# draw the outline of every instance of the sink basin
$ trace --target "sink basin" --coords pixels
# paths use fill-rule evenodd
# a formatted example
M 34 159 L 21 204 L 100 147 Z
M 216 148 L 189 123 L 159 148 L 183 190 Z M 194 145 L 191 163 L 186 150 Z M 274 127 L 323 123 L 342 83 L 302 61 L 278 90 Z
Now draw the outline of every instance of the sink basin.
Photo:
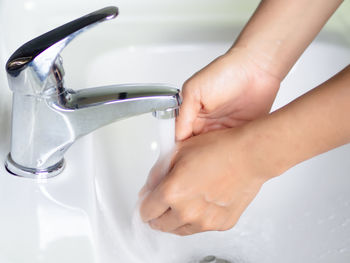
M 267 182 L 260 193 L 241 218 L 237 226 L 230 231 L 205 233 L 180 238 L 165 234 L 136 230 L 137 236 L 132 236 L 133 226 L 131 222 L 137 201 L 137 194 L 159 153 L 160 144 L 157 135 L 157 121 L 150 114 L 112 124 L 94 133 L 94 153 L 100 161 L 95 163 L 97 198 L 101 212 L 98 218 L 98 234 L 103 237 L 103 262 L 113 261 L 114 257 L 129 258 L 128 254 L 138 255 L 134 262 L 199 262 L 205 255 L 213 255 L 234 262 L 346 262 L 350 259 L 350 195 L 348 191 L 350 180 L 348 173 L 350 166 L 346 159 L 350 152 L 350 144 L 307 161 L 290 170 L 280 177 Z M 99 81 L 124 82 L 133 78 L 137 81 L 146 81 L 155 80 L 160 82 L 169 81 L 179 86 L 187 77 L 222 53 L 230 46 L 231 42 L 223 41 L 215 43 L 181 43 L 169 45 L 131 47 L 108 51 L 89 64 L 87 71 L 92 83 Z M 329 43 L 320 37 L 307 50 L 284 81 L 275 103 L 273 109 L 280 107 L 327 79 L 347 64 L 350 56 L 350 50 L 339 44 Z M 114 64 L 103 71 L 99 70 L 109 62 Z M 137 75 L 129 66 L 136 65 Z M 151 256 L 150 261 L 146 261 L 147 256 Z M 118 73 L 113 77 L 113 70 Z
M 349 178 L 350 163 L 346 160 L 350 153 L 350 145 L 343 146 L 298 165 L 279 177 L 267 182 L 233 229 L 223 232 L 208 232 L 186 237 L 179 237 L 154 231 L 141 224 L 137 215 L 138 192 L 147 178 L 148 172 L 157 159 L 162 146 L 160 142 L 159 127 L 165 125 L 150 114 L 145 114 L 108 125 L 79 140 L 66 154 L 67 166 L 63 173 L 54 178 L 38 181 L 11 176 L 0 164 L 0 263 L 68 262 L 101 263 L 121 262 L 134 263 L 197 263 L 210 254 L 232 262 L 287 262 L 333 262 L 344 263 L 350 260 L 350 206 Z M 75 40 L 62 54 L 65 66 L 67 87 L 77 89 L 119 83 L 154 82 L 171 84 L 180 87 L 187 78 L 229 48 L 243 25 L 227 19 L 210 26 L 210 21 L 172 18 L 162 23 L 154 19 L 127 20 L 121 15 L 121 23 L 117 20 L 98 27 Z M 277 109 L 330 77 L 348 64 L 350 57 L 350 46 L 335 34 L 323 32 L 308 48 L 283 82 L 273 107 Z M 8 90 L 5 73 L 0 71 L 0 156 L 3 161 L 9 149 L 10 94 Z M 13 41 L 6 45 L 2 42 L 0 48 L 1 69 L 12 51 L 20 44 Z M 173 124 L 167 123 L 165 131 L 173 135 Z M 74 17 L 81 15 L 78 10 Z M 62 19 L 59 24 L 70 19 Z

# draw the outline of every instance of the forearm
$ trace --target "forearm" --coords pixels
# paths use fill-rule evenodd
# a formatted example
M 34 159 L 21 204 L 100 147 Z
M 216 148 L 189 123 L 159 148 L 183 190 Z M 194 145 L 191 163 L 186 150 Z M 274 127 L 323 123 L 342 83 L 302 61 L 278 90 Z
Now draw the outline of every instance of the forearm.
M 350 65 L 331 79 L 282 108 L 273 113 L 269 116 L 246 125 L 247 133 L 250 137 L 256 158 L 260 164 L 270 169 L 265 172 L 266 176 L 277 176 L 298 163 L 342 145 L 350 142 Z
M 244 49 L 248 51 L 252 60 L 267 72 L 282 80 L 296 61 L 342 2 L 342 0 L 266 0 L 262 0 L 259 6 L 250 20 L 242 31 L 231 50 L 237 49 Z

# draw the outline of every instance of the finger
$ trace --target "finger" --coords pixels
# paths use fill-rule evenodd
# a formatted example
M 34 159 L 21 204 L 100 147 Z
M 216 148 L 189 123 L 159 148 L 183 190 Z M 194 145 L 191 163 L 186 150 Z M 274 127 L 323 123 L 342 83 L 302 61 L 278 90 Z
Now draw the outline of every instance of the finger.
M 153 191 L 149 193 L 141 203 L 140 212 L 141 217 L 144 222 L 147 222 L 151 220 L 159 217 L 168 210 L 171 205 L 176 203 L 177 199 L 177 195 L 178 190 L 175 183 L 169 179 L 172 177 L 170 173 Z
M 146 192 L 152 191 L 157 187 L 165 175 L 168 171 L 168 167 L 169 165 L 167 160 L 166 162 L 163 160 L 158 160 L 155 165 L 154 165 L 150 171 L 147 179 L 145 184 L 141 189 L 139 192 L 139 197 L 143 196 Z
M 154 191 L 149 193 L 144 199 L 141 204 L 140 209 L 140 213 L 141 217 L 144 222 L 147 222 L 160 216 L 169 209 L 169 205 L 164 199 L 157 189 Z
M 160 168 L 159 167 L 155 165 L 151 170 L 149 174 L 145 184 L 144 185 L 140 190 L 138 194 L 140 198 L 144 197 L 147 193 L 153 191 L 160 182 L 162 178 L 161 174 L 158 168 Z
M 192 223 L 200 220 L 200 216 L 203 212 L 207 205 L 207 203 L 201 199 L 196 198 L 194 199 L 188 199 L 184 200 L 179 198 L 175 204 L 171 206 L 171 208 L 158 218 L 152 220 L 152 225 L 156 229 L 160 230 L 164 232 L 170 232 L 178 228 L 183 225 Z
M 202 212 L 200 216 L 196 216 L 193 220 L 170 232 L 181 236 L 185 235 L 189 235 L 202 232 L 211 231 L 222 230 L 222 227 L 228 216 L 226 211 L 220 207 L 216 205 L 212 204 L 207 204 L 205 208 Z
M 193 234 L 198 233 L 198 232 L 193 225 L 189 224 L 186 224 L 172 231 L 169 232 L 171 233 L 182 236 L 192 235 Z
M 139 198 L 141 199 L 145 196 L 147 192 L 149 192 L 147 185 L 145 184 L 140 190 L 138 194 Z
M 233 121 L 229 122 L 231 118 L 213 118 L 203 117 L 199 117 L 194 121 L 193 128 L 193 135 L 197 135 L 209 132 L 214 130 L 218 130 L 227 128 L 231 128 L 237 126 L 242 123 L 244 123 L 244 121 L 238 120 L 233 122 Z
M 228 128 L 230 128 L 220 123 L 215 123 L 213 124 L 207 125 L 198 133 L 195 132 L 194 134 L 199 134 L 206 133 L 211 131 L 223 129 Z
M 194 135 L 198 135 L 202 133 L 206 126 L 208 121 L 206 118 L 197 117 L 194 121 L 193 123 L 193 127 L 192 134 Z
M 186 83 L 183 88 L 183 99 L 176 122 L 176 140 L 181 141 L 191 137 L 193 130 L 193 123 L 197 116 L 201 108 L 199 94 L 195 94 L 199 92 L 193 92 L 194 88 L 189 88 Z
M 175 210 L 170 208 L 163 214 L 159 217 L 150 221 L 149 223 L 151 227 L 151 228 L 165 232 L 170 232 L 176 229 L 185 224 L 185 222 L 180 218 Z

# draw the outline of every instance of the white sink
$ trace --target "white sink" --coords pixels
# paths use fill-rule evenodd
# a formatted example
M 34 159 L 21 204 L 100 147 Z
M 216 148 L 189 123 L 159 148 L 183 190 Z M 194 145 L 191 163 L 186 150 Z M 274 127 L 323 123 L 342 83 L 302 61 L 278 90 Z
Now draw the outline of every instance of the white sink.
M 130 263 L 181 263 L 198 262 L 208 254 L 234 262 L 269 263 L 286 262 L 328 262 L 347 263 L 350 259 L 350 163 L 347 159 L 350 154 L 350 145 L 344 146 L 303 163 L 265 184 L 262 190 L 243 215 L 235 228 L 225 232 L 209 232 L 187 237 L 178 237 L 153 231 L 133 223 L 138 191 L 145 181 L 149 170 L 157 159 L 159 152 L 158 121 L 150 113 L 109 125 L 79 140 L 66 154 L 67 167 L 63 173 L 54 178 L 39 182 L 12 176 L 0 164 L 0 263 L 72 262 L 97 263 L 125 262 Z M 176 19 L 160 25 L 152 21 L 140 24 L 136 21 L 119 25 L 117 20 L 95 28 L 75 40 L 63 53 L 67 87 L 77 89 L 119 83 L 152 82 L 169 83 L 179 87 L 188 77 L 229 48 L 242 25 L 229 22 L 208 27 L 190 20 L 181 20 L 178 25 Z M 338 39 L 329 41 L 330 33 L 323 33 L 307 50 L 284 81 L 273 108 L 278 108 L 327 79 L 347 64 L 350 58 L 350 49 Z M 0 76 L 0 154 L 3 161 L 9 149 L 9 102 L 10 98 L 4 72 Z M 17 46 L 0 51 L 1 69 L 8 56 Z M 78 17 L 82 12 L 75 12 Z

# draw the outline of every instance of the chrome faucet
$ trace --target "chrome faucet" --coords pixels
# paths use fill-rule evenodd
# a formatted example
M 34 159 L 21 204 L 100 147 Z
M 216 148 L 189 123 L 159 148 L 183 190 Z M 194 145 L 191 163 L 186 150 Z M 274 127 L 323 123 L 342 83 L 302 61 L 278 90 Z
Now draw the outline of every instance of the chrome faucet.
M 130 84 L 109 86 L 93 88 L 76 91 L 66 88 L 64 84 L 64 71 L 60 52 L 67 46 L 70 41 L 90 27 L 103 21 L 115 18 L 118 14 L 118 9 L 114 7 L 106 7 L 63 25 L 28 42 L 15 51 L 6 64 L 9 86 L 13 93 L 11 150 L 7 157 L 5 165 L 8 171 L 15 175 L 32 178 L 48 178 L 59 174 L 64 168 L 65 164 L 63 156 L 70 146 L 79 138 L 109 123 L 140 114 L 151 112 L 158 118 L 173 118 L 177 116 L 180 103 L 179 89 L 158 84 Z

